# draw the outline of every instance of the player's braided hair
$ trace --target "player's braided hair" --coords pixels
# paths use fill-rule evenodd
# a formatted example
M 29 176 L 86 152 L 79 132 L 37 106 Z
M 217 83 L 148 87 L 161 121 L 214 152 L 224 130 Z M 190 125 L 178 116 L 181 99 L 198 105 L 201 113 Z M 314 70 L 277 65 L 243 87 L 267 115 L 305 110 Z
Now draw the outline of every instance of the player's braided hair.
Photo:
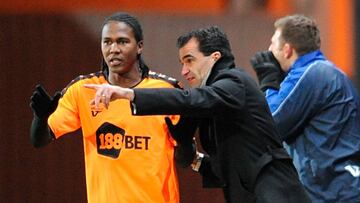
M 130 15 L 124 12 L 118 12 L 111 15 L 106 18 L 105 19 L 103 23 L 103 27 L 110 21 L 114 21 L 123 22 L 125 23 L 132 28 L 135 38 L 137 42 L 143 40 L 143 34 L 141 26 L 139 22 L 136 17 Z M 139 55 L 138 53 L 139 67 L 142 72 L 142 77 L 144 77 L 148 75 L 149 69 L 143 60 L 140 53 Z M 107 77 L 108 75 L 108 67 L 104 59 L 102 58 L 101 64 L 102 70 Z

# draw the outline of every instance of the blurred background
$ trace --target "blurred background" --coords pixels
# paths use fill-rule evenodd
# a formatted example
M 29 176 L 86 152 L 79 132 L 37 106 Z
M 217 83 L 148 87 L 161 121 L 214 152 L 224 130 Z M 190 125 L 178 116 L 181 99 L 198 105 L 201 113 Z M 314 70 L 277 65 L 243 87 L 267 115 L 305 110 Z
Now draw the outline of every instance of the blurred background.
M 181 77 L 176 40 L 179 35 L 198 27 L 217 25 L 227 33 L 238 66 L 242 67 L 256 79 L 254 72 L 250 67 L 249 59 L 258 51 L 268 48 L 273 31 L 274 19 L 288 14 L 301 13 L 315 18 L 320 26 L 322 41 L 322 52 L 352 78 L 359 91 L 360 58 L 360 1 L 352 0 L 182 0 L 114 0 L 110 1 L 88 0 L 59 1 L 55 0 L 9 0 L 0 2 L 0 91 L 1 95 L 0 106 L 0 202 L 86 202 L 86 192 L 82 138 L 80 131 L 60 139 L 44 148 L 36 149 L 31 146 L 29 140 L 29 130 L 32 118 L 32 112 L 29 106 L 29 99 L 36 84 L 42 83 L 51 94 L 63 88 L 75 77 L 100 70 L 101 51 L 100 46 L 101 28 L 104 17 L 116 11 L 125 11 L 138 17 L 143 27 L 145 49 L 143 53 L 144 60 L 152 70 L 176 77 L 185 83 Z M 202 189 L 200 176 L 189 169 L 178 169 L 182 203 L 199 202 L 225 202 L 220 189 Z

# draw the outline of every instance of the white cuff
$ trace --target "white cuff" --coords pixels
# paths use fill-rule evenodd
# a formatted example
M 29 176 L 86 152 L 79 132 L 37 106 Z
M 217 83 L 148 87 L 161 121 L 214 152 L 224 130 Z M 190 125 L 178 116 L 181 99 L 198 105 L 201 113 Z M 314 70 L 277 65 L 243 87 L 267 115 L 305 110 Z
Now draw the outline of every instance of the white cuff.
M 135 115 L 136 115 L 137 111 L 136 106 L 136 104 L 132 102 L 130 102 L 132 107 L 132 114 Z
M 204 157 L 204 154 L 199 152 L 196 152 L 196 155 L 194 160 L 192 164 L 191 165 L 192 170 L 196 172 L 198 172 L 201 165 L 202 161 Z

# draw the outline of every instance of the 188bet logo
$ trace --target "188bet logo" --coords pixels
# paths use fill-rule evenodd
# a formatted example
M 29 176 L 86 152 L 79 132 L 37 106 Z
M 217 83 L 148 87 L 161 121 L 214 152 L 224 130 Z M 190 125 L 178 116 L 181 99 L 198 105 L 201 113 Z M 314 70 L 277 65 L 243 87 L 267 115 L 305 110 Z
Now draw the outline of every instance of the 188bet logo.
M 102 125 L 99 128 L 96 132 L 97 152 L 100 154 L 114 158 L 118 157 L 122 149 L 144 150 L 148 150 L 150 137 L 146 136 L 133 136 L 125 134 L 125 130 L 107 122 Z

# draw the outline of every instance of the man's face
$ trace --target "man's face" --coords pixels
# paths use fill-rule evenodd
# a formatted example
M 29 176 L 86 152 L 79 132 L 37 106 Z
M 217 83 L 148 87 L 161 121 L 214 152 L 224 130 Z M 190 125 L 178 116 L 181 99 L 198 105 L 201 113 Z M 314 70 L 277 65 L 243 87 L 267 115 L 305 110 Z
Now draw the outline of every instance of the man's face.
M 182 70 L 181 73 L 189 83 L 190 87 L 199 87 L 204 79 L 206 79 L 207 74 L 211 69 L 215 63 L 217 61 L 211 56 L 213 55 L 206 56 L 201 52 L 199 50 L 198 44 L 199 46 L 199 44 L 196 38 L 191 38 L 185 45 L 179 49 L 179 59 L 182 66 Z
M 134 65 L 137 60 L 137 55 L 141 53 L 143 44 L 143 41 L 137 42 L 134 35 L 133 29 L 124 22 L 110 21 L 103 27 L 102 32 L 101 46 L 103 57 L 109 68 L 110 73 L 124 74 L 128 72 L 134 68 Z
M 280 64 L 282 68 L 283 69 L 284 69 L 285 61 L 286 60 L 284 56 L 283 47 L 284 49 L 284 43 L 281 39 L 281 30 L 279 29 L 277 29 L 273 35 L 271 39 L 271 43 L 269 47 L 269 51 L 271 51 Z

